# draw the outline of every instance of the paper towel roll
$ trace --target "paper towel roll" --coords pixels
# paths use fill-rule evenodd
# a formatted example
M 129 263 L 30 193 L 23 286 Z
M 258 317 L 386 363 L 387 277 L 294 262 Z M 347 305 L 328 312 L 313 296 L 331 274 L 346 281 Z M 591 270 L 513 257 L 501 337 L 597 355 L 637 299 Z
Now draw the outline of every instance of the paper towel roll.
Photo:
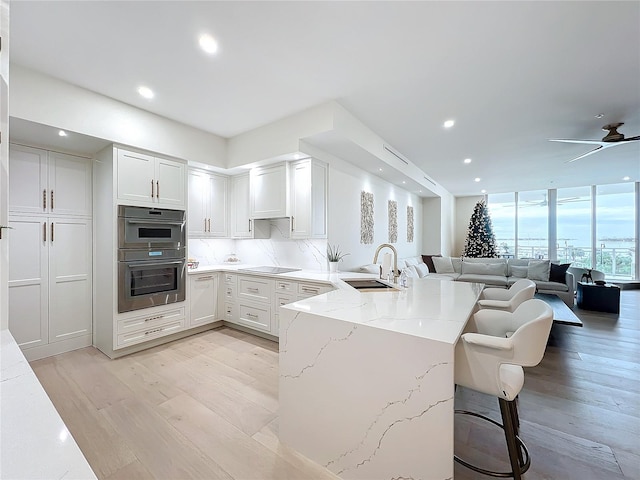
M 392 266 L 392 255 L 389 253 L 385 253 L 382 260 L 382 278 L 384 279 L 388 279 L 389 277 Z

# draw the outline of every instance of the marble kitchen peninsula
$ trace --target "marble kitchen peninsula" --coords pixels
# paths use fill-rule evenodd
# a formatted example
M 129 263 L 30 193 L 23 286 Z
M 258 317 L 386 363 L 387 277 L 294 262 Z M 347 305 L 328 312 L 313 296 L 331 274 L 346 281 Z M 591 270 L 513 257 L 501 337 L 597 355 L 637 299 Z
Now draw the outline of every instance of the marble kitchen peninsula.
M 404 478 L 433 480 L 453 478 L 454 347 L 474 309 L 482 288 L 480 284 L 422 279 L 406 290 L 364 293 L 344 288 L 282 307 L 280 322 L 280 440 L 345 479 L 381 479 Z

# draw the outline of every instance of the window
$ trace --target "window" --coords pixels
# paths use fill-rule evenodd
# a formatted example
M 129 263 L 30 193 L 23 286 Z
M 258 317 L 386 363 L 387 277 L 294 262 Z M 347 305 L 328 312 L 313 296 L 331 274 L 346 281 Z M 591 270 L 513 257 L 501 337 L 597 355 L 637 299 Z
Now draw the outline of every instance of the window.
M 505 194 L 492 194 L 488 195 L 487 203 L 495 237 L 499 253 L 502 257 L 509 258 L 514 258 L 516 249 L 515 240 L 515 193 L 507 193 Z
M 591 187 L 584 187 L 557 189 L 557 258 L 560 263 L 571 263 L 571 267 L 591 268 L 592 245 L 591 238 L 592 219 L 591 196 Z
M 523 192 L 518 193 L 517 210 L 517 258 L 531 258 L 538 259 L 548 258 L 548 196 L 546 190 Z
M 594 266 L 597 270 L 603 271 L 607 278 L 622 279 L 633 279 L 635 272 L 635 245 L 637 240 L 635 236 L 635 192 L 633 183 L 596 186 L 596 238 Z

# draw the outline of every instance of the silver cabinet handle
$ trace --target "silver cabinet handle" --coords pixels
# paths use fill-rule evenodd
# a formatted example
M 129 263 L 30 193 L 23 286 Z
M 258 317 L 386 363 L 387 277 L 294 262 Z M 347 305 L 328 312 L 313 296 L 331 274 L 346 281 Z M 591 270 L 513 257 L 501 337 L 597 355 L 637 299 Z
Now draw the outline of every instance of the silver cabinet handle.
M 163 318 L 165 316 L 163 315 L 158 315 L 160 316 L 149 317 L 145 319 L 145 323 L 146 322 Z
M 317 293 L 320 291 L 316 289 L 306 288 L 304 287 L 302 288 L 303 292 L 310 293 Z
M 250 313 L 246 313 L 246 316 L 250 318 L 258 318 L 258 316 L 254 314 Z
M 207 232 L 207 220 L 205 217 L 204 222 L 204 232 Z
M 294 218 L 292 215 L 291 220 L 291 230 L 293 233 L 294 229 Z
M 159 187 L 159 180 L 157 180 L 156 183 L 156 198 L 158 199 L 160 198 Z
M 259 289 L 258 288 L 248 287 L 247 290 L 253 292 L 259 292 Z
M 199 281 L 208 280 L 213 278 L 213 276 L 211 275 L 209 276 L 204 276 L 198 277 L 194 280 Z
M 206 231 L 211 232 L 211 220 L 209 217 L 208 222 L 208 230 Z
M 46 189 L 44 189 L 43 192 L 43 210 L 46 210 L 46 204 L 47 198 L 46 193 Z
M 151 196 L 153 199 L 155 195 L 154 194 L 154 182 L 152 178 L 151 181 Z
M 47 230 L 47 222 L 44 222 L 43 225 L 43 242 L 46 242 Z
M 52 212 L 54 208 L 54 192 L 55 191 L 51 190 L 51 208 Z
M 253 231 L 252 230 L 252 224 L 251 219 L 248 220 L 249 226 L 249 232 Z
M 51 222 L 51 241 L 53 244 L 54 238 L 54 222 Z

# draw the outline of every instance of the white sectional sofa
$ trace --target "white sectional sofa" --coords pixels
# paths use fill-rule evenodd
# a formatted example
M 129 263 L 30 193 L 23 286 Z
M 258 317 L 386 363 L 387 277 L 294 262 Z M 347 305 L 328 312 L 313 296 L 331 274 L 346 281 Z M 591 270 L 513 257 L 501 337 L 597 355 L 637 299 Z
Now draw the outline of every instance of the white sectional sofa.
M 571 308 L 574 304 L 574 278 L 565 266 L 554 265 L 552 273 L 551 261 L 545 260 L 512 259 L 494 258 L 466 258 L 429 256 L 434 263 L 435 271 L 430 271 L 429 267 L 423 260 L 422 256 L 398 259 L 398 269 L 406 272 L 407 276 L 415 278 L 422 278 L 426 277 L 444 280 L 472 282 L 483 283 L 488 286 L 508 288 L 520 278 L 529 278 L 536 283 L 538 293 L 555 294 L 560 298 Z M 364 270 L 374 273 L 379 273 L 379 265 L 363 266 Z

